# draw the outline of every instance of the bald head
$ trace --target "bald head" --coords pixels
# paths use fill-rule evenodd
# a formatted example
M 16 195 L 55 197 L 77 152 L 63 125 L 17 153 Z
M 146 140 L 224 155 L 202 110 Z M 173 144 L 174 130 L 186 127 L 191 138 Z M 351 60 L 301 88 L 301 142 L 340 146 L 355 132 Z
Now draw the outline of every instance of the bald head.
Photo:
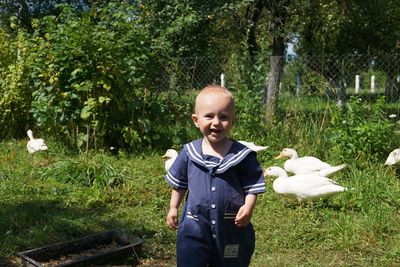
M 233 97 L 230 91 L 223 87 L 215 85 L 211 85 L 204 88 L 200 91 L 196 98 L 195 105 L 195 112 L 197 113 L 199 108 L 203 103 L 208 102 L 212 102 L 220 100 L 229 103 L 229 105 L 231 105 L 233 111 L 235 110 Z

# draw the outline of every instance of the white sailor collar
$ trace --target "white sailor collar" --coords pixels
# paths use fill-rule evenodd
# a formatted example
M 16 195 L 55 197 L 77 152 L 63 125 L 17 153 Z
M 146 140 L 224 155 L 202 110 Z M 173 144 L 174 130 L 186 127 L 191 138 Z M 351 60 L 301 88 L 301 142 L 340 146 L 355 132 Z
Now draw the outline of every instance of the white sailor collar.
M 202 138 L 199 139 L 184 145 L 184 148 L 187 152 L 189 159 L 198 164 L 209 169 L 213 169 L 215 173 L 223 173 L 229 169 L 229 168 L 238 164 L 250 153 L 256 153 L 246 146 L 234 140 L 233 141 L 230 149 L 223 159 L 219 160 L 219 162 L 213 161 L 203 157 L 202 152 Z

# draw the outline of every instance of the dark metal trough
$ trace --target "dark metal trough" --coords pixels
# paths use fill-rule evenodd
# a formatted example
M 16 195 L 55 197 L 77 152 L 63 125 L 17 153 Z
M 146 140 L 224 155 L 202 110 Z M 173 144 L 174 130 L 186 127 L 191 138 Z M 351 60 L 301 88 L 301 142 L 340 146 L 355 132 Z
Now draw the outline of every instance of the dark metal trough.
M 23 266 L 36 267 L 46 267 L 50 266 L 54 267 L 73 266 L 90 266 L 110 263 L 116 260 L 120 260 L 139 253 L 141 249 L 143 241 L 141 239 L 127 235 L 127 234 L 117 230 L 87 236 L 71 240 L 17 253 L 17 255 L 21 257 L 21 262 Z

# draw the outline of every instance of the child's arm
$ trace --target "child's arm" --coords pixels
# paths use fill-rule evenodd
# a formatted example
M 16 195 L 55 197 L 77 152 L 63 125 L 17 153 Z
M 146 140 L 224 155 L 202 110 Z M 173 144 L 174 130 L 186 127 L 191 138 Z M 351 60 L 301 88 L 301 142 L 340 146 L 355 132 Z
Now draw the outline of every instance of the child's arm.
M 176 230 L 178 226 L 178 209 L 183 198 L 185 194 L 186 190 L 183 190 L 173 189 L 171 195 L 170 204 L 170 208 L 167 217 L 167 224 L 170 229 Z
M 254 207 L 255 207 L 257 198 L 257 195 L 253 194 L 247 194 L 245 198 L 245 202 L 244 204 L 239 210 L 237 214 L 235 219 L 235 223 L 237 227 L 244 227 L 248 225 L 250 223 Z

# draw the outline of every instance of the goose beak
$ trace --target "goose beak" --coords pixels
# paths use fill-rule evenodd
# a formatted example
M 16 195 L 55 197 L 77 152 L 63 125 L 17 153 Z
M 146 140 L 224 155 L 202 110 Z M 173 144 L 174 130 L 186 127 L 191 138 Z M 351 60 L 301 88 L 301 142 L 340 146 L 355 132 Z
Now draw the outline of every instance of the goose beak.
M 395 164 L 396 162 L 396 161 L 393 157 L 389 156 L 386 160 L 384 164 L 385 165 L 390 166 Z
M 280 159 L 284 157 L 282 153 L 281 153 L 276 157 L 274 158 L 276 159 Z

